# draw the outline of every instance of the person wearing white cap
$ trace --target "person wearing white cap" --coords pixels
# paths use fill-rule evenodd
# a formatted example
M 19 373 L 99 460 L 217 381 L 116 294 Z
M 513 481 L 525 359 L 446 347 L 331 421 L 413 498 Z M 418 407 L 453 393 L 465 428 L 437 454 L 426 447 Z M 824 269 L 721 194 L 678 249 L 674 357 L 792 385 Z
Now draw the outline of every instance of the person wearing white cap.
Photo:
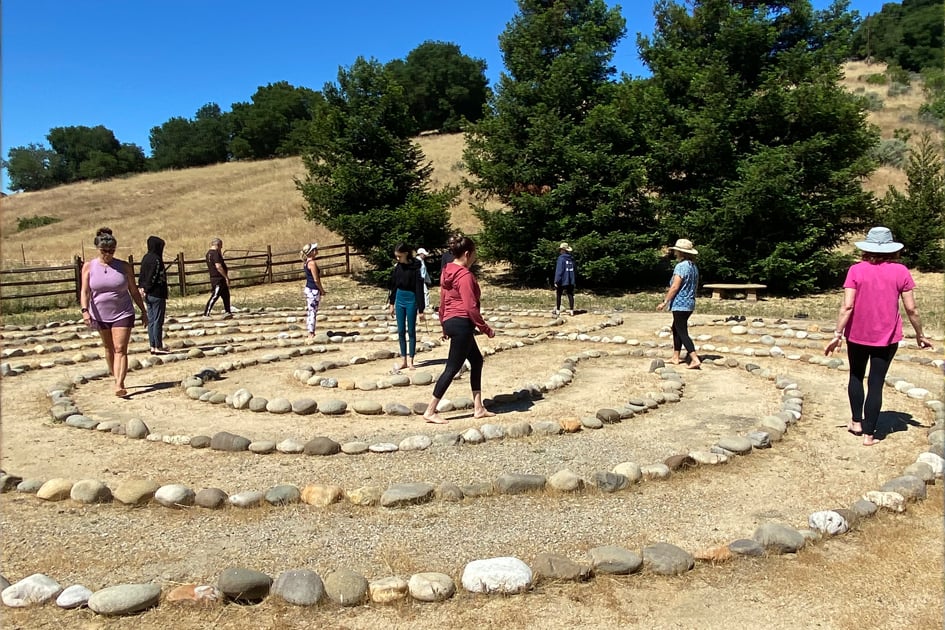
M 314 337 L 317 315 L 321 299 L 326 293 L 323 287 L 318 267 L 315 260 L 318 253 L 318 244 L 313 242 L 305 245 L 301 251 L 306 282 L 304 289 L 304 293 L 306 301 L 306 322 L 309 340 Z
M 576 269 L 572 253 L 573 249 L 566 241 L 559 244 L 559 255 L 556 262 L 556 267 L 554 281 L 556 292 L 556 305 L 554 313 L 557 316 L 560 311 L 562 295 L 566 293 L 568 297 L 569 305 L 569 315 L 574 316 L 574 293 Z
M 669 249 L 675 252 L 677 263 L 674 268 L 671 283 L 664 300 L 657 306 L 657 310 L 669 309 L 673 315 L 673 323 L 671 328 L 673 340 L 673 364 L 681 364 L 680 355 L 682 347 L 686 348 L 689 361 L 687 369 L 700 369 L 701 361 L 695 351 L 695 347 L 688 331 L 688 321 L 695 308 L 695 297 L 698 286 L 699 272 L 693 257 L 699 253 L 689 239 L 679 239 Z
M 429 289 L 432 284 L 432 280 L 425 263 L 426 259 L 429 255 L 429 253 L 425 248 L 421 247 L 416 250 L 416 257 L 420 262 L 420 272 L 423 283 L 423 287 L 425 310 L 429 312 L 430 306 L 429 293 Z
M 894 241 L 892 233 L 887 227 L 874 227 L 869 232 L 865 240 L 856 242 L 855 246 L 863 252 L 862 260 L 849 268 L 844 285 L 844 297 L 839 311 L 833 339 L 826 346 L 824 354 L 828 355 L 837 350 L 846 336 L 849 367 L 848 396 L 852 414 L 846 430 L 855 435 L 863 435 L 863 446 L 871 446 L 877 443 L 875 436 L 877 422 L 882 406 L 884 380 L 902 337 L 902 320 L 899 309 L 900 299 L 915 333 L 918 347 L 932 349 L 931 341 L 924 333 L 913 293 L 915 283 L 908 269 L 897 261 L 903 244 Z M 868 365 L 869 371 L 865 396 L 863 387 Z

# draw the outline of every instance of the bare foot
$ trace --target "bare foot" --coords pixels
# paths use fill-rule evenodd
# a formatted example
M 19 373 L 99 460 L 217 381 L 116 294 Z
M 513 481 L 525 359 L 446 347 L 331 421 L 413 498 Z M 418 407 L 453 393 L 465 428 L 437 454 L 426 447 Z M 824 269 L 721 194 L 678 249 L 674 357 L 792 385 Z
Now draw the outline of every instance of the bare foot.
M 875 438 L 871 435 L 865 435 L 864 438 L 863 445 L 866 446 L 872 446 L 878 443 L 880 441 L 873 439 Z
M 125 388 L 120 388 L 115 390 L 115 393 L 116 397 L 123 397 L 127 396 L 127 392 Z
M 691 363 L 686 366 L 686 369 L 700 369 L 701 363 L 702 362 L 693 362 L 695 363 Z
M 860 422 L 852 421 L 848 423 L 847 431 L 856 436 L 862 435 L 862 428 Z
M 488 417 L 492 417 L 496 416 L 496 413 L 492 412 L 485 408 L 480 409 L 474 412 L 474 418 L 478 419 Z
M 669 362 L 670 363 L 674 365 L 678 365 L 682 363 L 683 362 L 679 359 L 670 359 Z
M 444 419 L 437 413 L 429 414 L 424 412 L 423 416 L 424 420 L 428 423 L 439 424 L 447 424 L 448 421 Z

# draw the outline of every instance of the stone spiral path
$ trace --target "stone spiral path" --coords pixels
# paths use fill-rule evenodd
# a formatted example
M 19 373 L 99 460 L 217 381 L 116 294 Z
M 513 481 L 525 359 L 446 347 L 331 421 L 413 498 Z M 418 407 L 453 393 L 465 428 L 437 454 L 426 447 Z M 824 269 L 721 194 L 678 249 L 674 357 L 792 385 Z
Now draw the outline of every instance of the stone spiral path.
M 142 419 L 98 420 L 81 412 L 73 396 L 108 375 L 95 365 L 95 342 L 69 322 L 39 330 L 4 330 L 4 378 L 29 379 L 47 372 L 59 374 L 45 386 L 48 422 L 65 424 L 76 445 L 95 434 L 121 440 L 138 439 L 152 448 L 183 447 L 196 453 L 200 445 L 236 461 L 271 453 L 274 458 L 294 452 L 317 456 L 338 452 L 355 460 L 395 452 L 412 458 L 399 460 L 408 476 L 413 462 L 446 448 L 457 454 L 499 452 L 517 441 L 536 451 L 570 439 L 580 450 L 582 434 L 626 436 L 627 428 L 661 415 L 667 403 L 688 404 L 689 381 L 737 370 L 752 375 L 755 389 L 777 400 L 777 410 L 755 417 L 751 428 L 654 462 L 612 461 L 609 467 L 579 475 L 566 466 L 549 475 L 521 472 L 512 461 L 498 477 L 458 486 L 447 475 L 348 488 L 332 482 L 272 485 L 266 489 L 232 492 L 148 480 L 146 471 L 134 470 L 116 485 L 91 479 L 23 477 L 5 470 L 1 484 L 5 495 L 46 502 L 68 501 L 82 509 L 119 509 L 121 505 L 221 508 L 222 518 L 239 521 L 244 508 L 277 508 L 297 518 L 299 509 L 392 510 L 391 515 L 420 510 L 429 505 L 469 505 L 470 500 L 488 501 L 497 509 L 515 511 L 514 502 L 567 502 L 566 497 L 595 495 L 610 504 L 631 492 L 658 493 L 656 482 L 683 483 L 686 476 L 724 471 L 716 465 L 757 452 L 755 459 L 791 445 L 776 444 L 806 423 L 810 396 L 793 373 L 829 374 L 845 368 L 843 359 L 819 357 L 826 329 L 767 323 L 693 322 L 702 354 L 709 357 L 700 375 L 663 364 L 669 353 L 665 328 L 632 339 L 619 334 L 627 316 L 593 315 L 579 326 L 529 311 L 490 313 L 500 334 L 484 351 L 490 358 L 532 352 L 539 347 L 569 344 L 556 365 L 529 371 L 536 382 L 512 385 L 492 397 L 495 408 L 526 401 L 546 404 L 571 389 L 594 388 L 581 374 L 598 362 L 634 361 L 646 387 L 615 400 L 599 400 L 580 417 L 509 422 L 503 418 L 458 432 L 417 433 L 394 442 L 335 441 L 324 435 L 282 450 L 277 439 L 250 440 L 226 429 L 256 399 L 217 389 L 211 377 L 264 368 L 268 371 L 309 358 L 334 357 L 291 370 L 285 379 L 319 393 L 316 406 L 300 406 L 285 396 L 266 397 L 265 414 L 277 422 L 286 414 L 305 417 L 325 412 L 323 390 L 337 397 L 377 391 L 352 378 L 350 388 L 340 386 L 348 369 L 369 369 L 372 361 L 385 366 L 390 357 L 391 331 L 374 309 L 350 308 L 328 313 L 318 327 L 335 332 L 305 344 L 297 316 L 289 313 L 242 313 L 236 322 L 212 326 L 184 316 L 170 326 L 168 343 L 176 352 L 158 358 L 134 353 L 133 374 L 186 366 L 190 374 L 161 396 L 180 397 L 190 410 L 229 410 L 217 433 L 204 436 L 154 433 Z M 927 485 L 942 477 L 945 414 L 939 393 L 895 375 L 895 365 L 888 382 L 891 395 L 921 403 L 929 429 L 926 449 L 904 470 L 889 471 L 893 478 L 876 488 L 862 488 L 863 497 L 845 509 L 829 505 L 810 513 L 806 523 L 765 522 L 744 536 L 688 550 L 663 540 L 634 549 L 605 543 L 589 549 L 586 559 L 555 551 L 555 543 L 525 564 L 514 547 L 497 557 L 467 560 L 458 583 L 468 592 L 523 592 L 544 581 L 588 580 L 595 575 L 638 573 L 651 575 L 687 573 L 698 561 L 721 562 L 739 556 L 793 553 L 826 537 L 843 534 L 880 509 L 902 512 L 909 501 L 924 498 Z M 217 573 L 217 580 L 169 590 L 145 581 L 90 590 L 75 584 L 64 590 L 57 580 L 41 574 L 19 580 L 2 593 L 6 606 L 31 606 L 55 599 L 63 609 L 86 605 L 100 615 L 121 615 L 176 601 L 260 601 L 271 594 L 301 606 L 330 600 L 341 607 L 368 600 L 378 603 L 401 600 L 442 601 L 457 593 L 456 577 L 433 567 L 420 567 L 410 575 L 368 575 L 344 565 L 323 573 L 284 567 L 274 580 L 267 569 L 235 565 Z M 931 376 L 941 371 L 941 359 L 901 352 L 895 363 Z M 423 387 L 388 378 L 381 391 L 398 393 Z M 343 417 L 376 415 L 350 406 L 344 400 Z M 333 388 L 311 378 L 335 372 L 339 373 Z M 282 397 L 290 404 L 280 412 L 269 410 L 269 403 Z M 436 340 L 427 340 L 424 352 L 443 352 Z M 406 400 L 397 411 L 414 412 Z

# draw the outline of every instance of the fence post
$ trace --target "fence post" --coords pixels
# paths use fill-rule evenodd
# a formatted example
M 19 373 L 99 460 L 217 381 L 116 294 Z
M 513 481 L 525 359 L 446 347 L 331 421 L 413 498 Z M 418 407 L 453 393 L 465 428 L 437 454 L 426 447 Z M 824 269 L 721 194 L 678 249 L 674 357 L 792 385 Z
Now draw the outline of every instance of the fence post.
M 81 304 L 81 284 L 83 261 L 80 256 L 76 255 L 74 259 L 75 287 L 75 294 L 77 303 Z
M 345 260 L 345 270 L 346 275 L 350 275 L 351 271 L 350 266 L 350 256 L 349 245 L 346 241 L 344 244 Z
M 267 256 L 266 279 L 266 283 L 273 284 L 273 275 L 272 252 L 272 246 L 267 244 Z
M 184 253 L 180 252 L 177 256 L 178 280 L 179 289 L 181 297 L 186 296 L 186 283 L 184 259 Z

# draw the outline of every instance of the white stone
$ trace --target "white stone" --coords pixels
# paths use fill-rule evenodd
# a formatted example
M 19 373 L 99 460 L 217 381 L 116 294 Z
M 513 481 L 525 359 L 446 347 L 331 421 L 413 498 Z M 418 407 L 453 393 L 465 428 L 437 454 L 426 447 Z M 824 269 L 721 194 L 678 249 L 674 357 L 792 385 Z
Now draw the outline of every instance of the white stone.
M 929 390 L 919 387 L 913 387 L 905 392 L 908 397 L 912 398 L 922 400 L 926 399 L 930 394 Z
M 53 578 L 37 572 L 9 586 L 0 593 L 0 598 L 5 605 L 11 607 L 24 607 L 32 605 L 45 603 L 60 593 L 62 588 Z
M 900 493 L 892 492 L 869 491 L 862 497 L 880 507 L 896 512 L 904 512 L 906 508 L 904 498 Z
M 469 563 L 464 568 L 461 581 L 464 589 L 476 593 L 500 593 L 507 594 L 524 592 L 531 587 L 533 578 L 531 569 L 525 562 L 513 557 L 498 557 L 489 559 L 476 560 Z
M 412 575 L 408 582 L 408 589 L 411 597 L 420 601 L 431 602 L 443 601 L 453 596 L 455 592 L 455 585 L 452 579 L 447 574 L 432 572 L 425 572 Z
M 424 450 L 428 448 L 432 445 L 432 440 L 429 436 L 421 434 L 404 438 L 399 444 L 399 449 L 402 451 L 409 451 Z
M 705 451 L 693 451 L 688 454 L 699 464 L 704 465 L 716 465 L 725 463 L 728 461 L 728 457 L 719 453 L 713 453 Z
M 633 462 L 623 462 L 616 465 L 612 470 L 613 473 L 623 475 L 629 479 L 633 484 L 641 480 L 642 474 L 641 467 L 637 464 Z
M 85 586 L 77 584 L 70 586 L 63 590 L 56 600 L 56 604 L 60 607 L 66 609 L 71 609 L 80 607 L 86 605 L 93 592 Z
M 811 529 L 830 535 L 836 535 L 844 533 L 849 530 L 849 524 L 845 518 L 837 512 L 830 510 L 813 512 L 809 517 L 808 524 Z
M 918 456 L 916 461 L 919 462 L 928 464 L 931 468 L 936 477 L 942 478 L 945 471 L 945 459 L 935 453 L 929 452 L 923 452 Z

